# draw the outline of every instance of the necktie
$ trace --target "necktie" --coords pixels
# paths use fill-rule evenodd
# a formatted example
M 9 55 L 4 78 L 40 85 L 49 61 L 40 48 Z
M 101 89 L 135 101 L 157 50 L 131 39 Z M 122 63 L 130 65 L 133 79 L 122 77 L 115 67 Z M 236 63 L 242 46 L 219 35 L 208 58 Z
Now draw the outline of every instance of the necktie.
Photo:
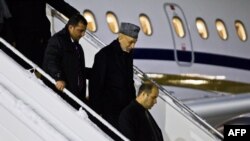
M 78 78 L 77 82 L 78 80 L 77 84 L 80 92 L 82 90 L 83 86 L 83 76 L 82 72 L 83 74 L 82 70 L 82 66 L 79 64 L 81 64 L 80 60 L 81 62 L 81 48 L 80 50 L 81 46 L 78 42 L 74 42 L 76 52 L 78 57 L 79 63 L 78 62 L 79 66 L 76 68 L 78 68 L 77 73 L 78 71 L 78 77 L 77 80 Z
M 77 42 L 74 42 L 75 48 L 75 49 L 77 53 L 78 58 L 80 59 L 81 55 L 80 57 L 80 49 L 78 49 L 82 46 Z

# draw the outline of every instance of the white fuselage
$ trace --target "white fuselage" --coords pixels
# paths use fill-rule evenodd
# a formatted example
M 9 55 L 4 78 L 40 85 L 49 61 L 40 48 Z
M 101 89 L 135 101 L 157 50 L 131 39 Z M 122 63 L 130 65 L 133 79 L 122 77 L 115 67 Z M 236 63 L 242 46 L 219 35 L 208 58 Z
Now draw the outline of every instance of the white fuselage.
M 108 25 L 106 16 L 107 12 L 111 12 L 117 17 L 118 23 L 125 22 L 130 22 L 141 26 L 140 23 L 139 16 L 142 14 L 146 15 L 150 21 L 152 29 L 152 35 L 148 36 L 141 31 L 136 45 L 135 54 L 135 60 L 134 64 L 145 72 L 165 74 L 196 74 L 212 76 L 224 76 L 226 80 L 238 81 L 250 83 L 250 76 L 249 72 L 250 68 L 249 62 L 250 42 L 249 40 L 243 41 L 240 40 L 236 32 L 235 21 L 239 20 L 244 24 L 247 36 L 250 28 L 250 20 L 248 17 L 250 1 L 244 0 L 237 1 L 219 0 L 206 1 L 194 0 L 191 1 L 187 0 L 158 0 L 154 1 L 150 0 L 128 0 L 124 1 L 120 0 L 99 1 L 75 0 L 65 0 L 83 14 L 87 9 L 94 14 L 97 30 L 93 34 L 106 44 L 117 38 L 117 34 L 110 31 Z M 179 17 L 183 22 L 184 28 L 186 35 L 182 38 L 178 37 L 173 27 L 172 20 L 175 16 Z M 207 26 L 208 38 L 206 39 L 202 39 L 197 31 L 196 21 L 198 17 L 204 20 Z M 215 24 L 218 19 L 223 21 L 227 30 L 228 36 L 227 40 L 222 40 L 219 36 Z M 188 59 L 184 60 L 181 59 L 183 51 L 188 53 Z M 170 10 L 170 6 L 174 6 L 174 10 Z

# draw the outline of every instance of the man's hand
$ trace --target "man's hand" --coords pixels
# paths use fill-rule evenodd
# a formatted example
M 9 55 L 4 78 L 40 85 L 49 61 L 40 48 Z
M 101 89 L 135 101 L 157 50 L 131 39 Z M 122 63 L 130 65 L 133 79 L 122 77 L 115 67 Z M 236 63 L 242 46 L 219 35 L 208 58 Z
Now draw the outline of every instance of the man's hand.
M 56 86 L 55 84 L 56 88 L 60 91 L 64 91 L 62 90 L 64 89 L 66 84 L 65 85 L 65 81 L 59 80 L 57 81 L 56 82 Z

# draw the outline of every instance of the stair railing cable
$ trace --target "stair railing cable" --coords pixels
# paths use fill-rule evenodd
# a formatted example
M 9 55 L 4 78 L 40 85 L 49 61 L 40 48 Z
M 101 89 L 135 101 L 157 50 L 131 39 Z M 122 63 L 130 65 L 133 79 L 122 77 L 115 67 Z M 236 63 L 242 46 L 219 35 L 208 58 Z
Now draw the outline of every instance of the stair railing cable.
M 215 133 L 215 134 L 218 138 L 222 139 L 224 138 L 222 134 L 215 129 L 203 119 L 199 116 L 192 110 L 187 106 L 178 100 L 176 97 L 172 96 L 172 94 L 163 87 L 156 82 L 152 79 L 147 76 L 147 74 L 145 74 L 142 70 L 141 71 L 138 67 L 134 66 L 134 71 L 136 75 L 137 73 L 138 77 L 142 77 L 147 80 L 153 83 L 162 91 L 164 95 L 166 95 L 180 108 L 188 115 L 193 117 L 194 119 L 205 127 L 213 133 Z M 162 98 L 164 101 L 168 103 L 168 101 L 167 101 Z M 160 95 L 159 96 L 160 98 Z
M 163 93 L 164 94 L 168 96 L 173 102 L 190 116 L 191 116 L 197 121 L 209 130 L 214 133 L 221 139 L 223 139 L 224 138 L 222 134 L 215 129 L 203 119 L 199 116 L 192 110 L 187 106 L 181 102 L 175 97 L 171 95 L 172 94 L 156 82 L 150 78 L 141 70 L 138 67 L 134 66 L 133 65 L 134 72 L 137 76 L 141 78 L 142 77 L 147 80 L 150 81 L 156 85 Z M 86 31 L 86 33 L 84 37 L 90 43 L 94 42 L 93 41 L 97 44 L 98 44 L 97 49 L 101 49 L 100 48 L 105 46 L 105 43 L 104 43 L 97 37 L 93 34 L 92 34 L 88 31 Z M 67 18 L 57 11 L 53 9 L 52 10 L 53 16 L 57 17 L 60 20 L 64 23 L 66 23 L 67 22 Z M 162 99 L 166 102 L 168 102 L 164 100 L 165 99 Z
M 63 92 L 67 95 L 82 107 L 87 111 L 101 122 L 113 132 L 123 140 L 125 141 L 129 141 L 129 139 L 128 139 L 116 129 L 109 123 L 105 120 L 98 114 L 93 110 L 90 108 L 78 98 L 68 90 L 65 88 L 64 87 Z M 15 54 L 18 56 L 30 65 L 33 69 L 37 71 L 52 83 L 55 85 L 56 83 L 56 81 L 49 75 L 45 72 L 39 67 L 30 60 L 27 58 L 11 45 L 2 38 L 0 36 L 0 42 L 2 43 Z

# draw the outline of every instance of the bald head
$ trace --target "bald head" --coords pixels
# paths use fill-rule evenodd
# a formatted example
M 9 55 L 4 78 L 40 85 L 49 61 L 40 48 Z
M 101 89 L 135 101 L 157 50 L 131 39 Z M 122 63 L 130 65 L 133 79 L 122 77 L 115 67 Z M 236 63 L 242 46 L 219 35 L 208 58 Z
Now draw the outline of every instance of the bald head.
M 149 83 L 144 83 L 140 86 L 137 98 L 136 97 L 137 102 L 141 104 L 145 109 L 151 109 L 156 102 L 157 104 L 157 99 L 159 91 L 157 86 L 152 83 L 148 82 Z

